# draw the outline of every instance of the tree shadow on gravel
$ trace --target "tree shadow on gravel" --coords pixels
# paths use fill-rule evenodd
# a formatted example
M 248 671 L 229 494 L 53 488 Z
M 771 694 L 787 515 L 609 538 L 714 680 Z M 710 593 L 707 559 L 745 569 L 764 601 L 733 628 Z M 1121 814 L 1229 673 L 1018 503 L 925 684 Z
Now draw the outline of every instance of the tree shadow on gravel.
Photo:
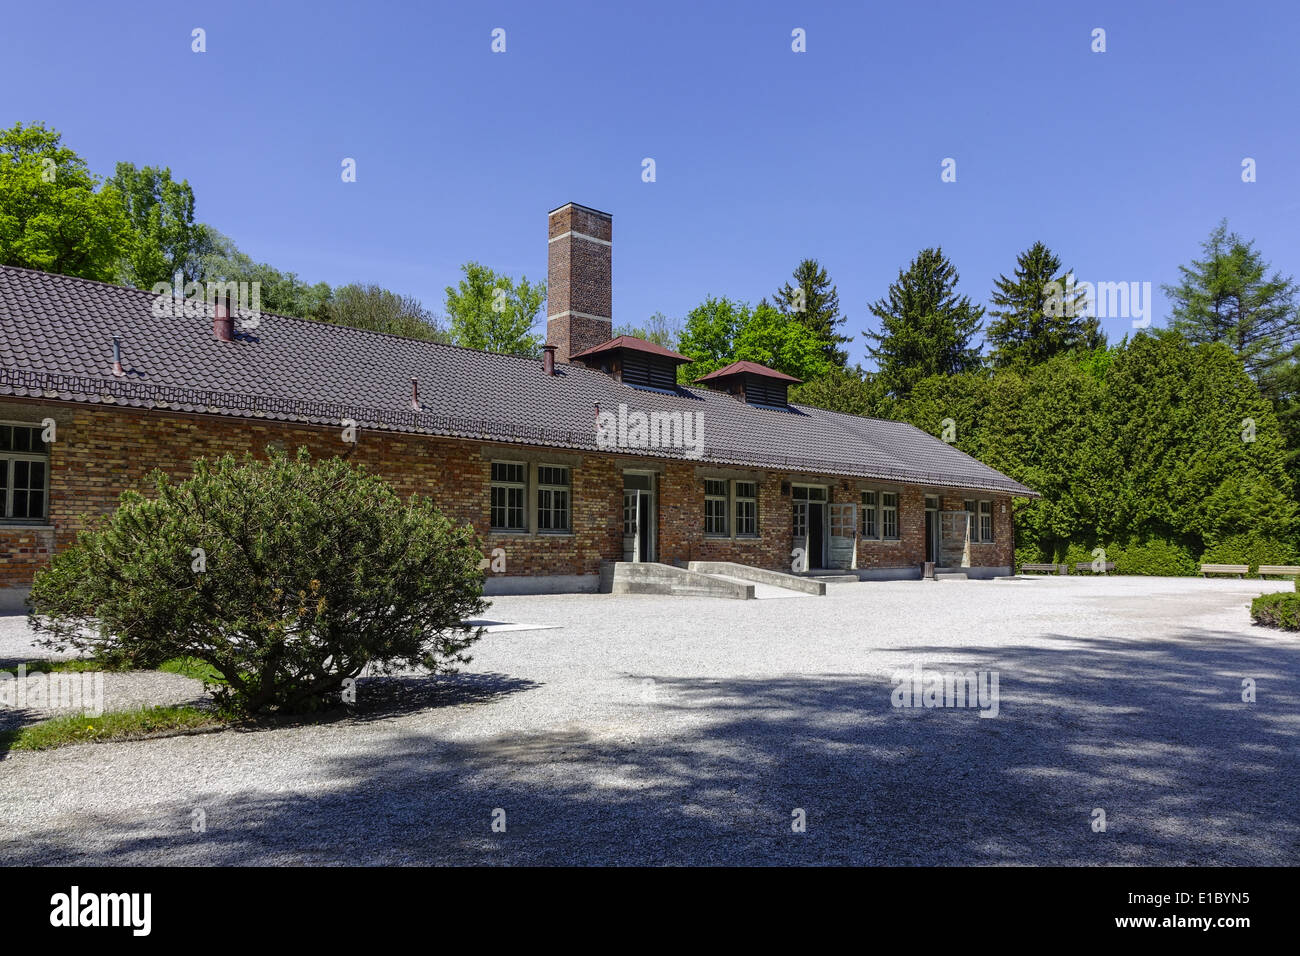
M 993 648 L 910 647 L 903 652 L 931 670 L 988 670 L 1000 673 L 1000 716 L 982 720 L 974 710 L 910 710 L 891 707 L 891 682 L 884 675 L 828 674 L 714 680 L 651 674 L 627 675 L 627 704 L 615 722 L 580 721 L 500 738 L 452 739 L 412 731 L 365 752 L 321 755 L 297 793 L 252 789 L 232 795 L 201 789 L 178 793 L 149 820 L 96 816 L 78 841 L 58 832 L 32 833 L 0 854 L 17 863 L 332 864 L 1295 864 L 1300 858 L 1298 651 L 1292 638 L 1186 630 L 1177 639 L 1047 636 L 1050 646 L 1011 645 Z M 208 832 L 191 833 L 189 812 L 195 805 L 207 808 Z M 1256 680 L 1258 700 L 1242 703 L 1242 679 Z M 491 832 L 494 809 L 505 811 L 506 833 Z M 1105 810 L 1106 832 L 1093 830 L 1093 810 Z M 797 810 L 806 814 L 806 833 L 791 829 Z

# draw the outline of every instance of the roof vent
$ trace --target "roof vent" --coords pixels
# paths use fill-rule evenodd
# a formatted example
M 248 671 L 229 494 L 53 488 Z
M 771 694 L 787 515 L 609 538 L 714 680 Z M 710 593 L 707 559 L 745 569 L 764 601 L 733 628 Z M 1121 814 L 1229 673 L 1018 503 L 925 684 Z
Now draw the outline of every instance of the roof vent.
M 231 342 L 234 338 L 234 320 L 224 302 L 219 299 L 214 303 L 213 332 L 215 338 L 224 342 Z
M 624 384 L 672 391 L 677 387 L 677 366 L 693 362 L 690 358 L 649 341 L 624 335 L 578 353 L 571 357 L 573 361 L 606 372 Z
M 744 403 L 765 407 L 784 408 L 788 405 L 788 387 L 792 384 L 800 384 L 801 380 L 755 362 L 739 361 L 699 378 L 695 384 L 702 384 L 712 389 L 728 392 Z

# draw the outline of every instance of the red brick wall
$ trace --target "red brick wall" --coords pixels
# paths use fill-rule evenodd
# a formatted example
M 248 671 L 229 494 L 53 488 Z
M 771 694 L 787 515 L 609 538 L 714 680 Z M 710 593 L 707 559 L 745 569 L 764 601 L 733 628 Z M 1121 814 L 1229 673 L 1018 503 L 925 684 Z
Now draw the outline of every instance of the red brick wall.
M 504 548 L 508 575 L 597 574 L 601 560 L 622 560 L 622 470 L 647 466 L 658 470 L 658 557 L 659 561 L 726 560 L 788 571 L 791 560 L 791 498 L 781 493 L 782 482 L 817 482 L 810 476 L 770 472 L 738 476 L 758 479 L 760 539 L 711 539 L 703 536 L 704 485 L 699 463 L 654 461 L 619 456 L 488 445 L 476 442 L 361 431 L 355 446 L 344 443 L 338 428 L 307 427 L 225 418 L 10 401 L 0 399 L 0 419 L 37 422 L 48 415 L 57 421 L 57 438 L 51 448 L 50 529 L 0 529 L 0 588 L 29 584 L 34 569 L 48 561 L 52 548 L 66 546 L 93 516 L 113 510 L 123 490 L 143 487 L 142 481 L 155 467 L 180 478 L 189 472 L 192 459 L 248 451 L 261 455 L 272 440 L 292 450 L 303 444 L 316 456 L 344 455 L 388 479 L 403 497 L 417 492 L 430 498 L 454 520 L 473 524 L 486 550 Z M 569 464 L 572 484 L 572 533 L 563 535 L 491 533 L 490 528 L 490 460 L 495 457 Z M 917 567 L 924 559 L 924 489 L 908 487 L 900 490 L 900 542 L 858 541 L 858 565 L 862 568 Z M 972 546 L 972 565 L 1011 565 L 1011 515 L 1007 498 L 994 499 L 995 542 Z M 859 482 L 827 478 L 832 501 L 860 501 Z M 961 508 L 962 495 L 944 499 L 944 507 Z

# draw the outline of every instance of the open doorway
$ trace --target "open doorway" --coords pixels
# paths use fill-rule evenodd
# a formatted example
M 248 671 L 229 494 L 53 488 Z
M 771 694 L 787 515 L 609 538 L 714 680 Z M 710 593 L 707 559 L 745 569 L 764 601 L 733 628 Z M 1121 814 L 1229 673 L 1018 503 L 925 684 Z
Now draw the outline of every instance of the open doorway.
M 652 562 L 656 560 L 657 544 L 654 474 L 647 472 L 625 472 L 623 498 L 623 560 L 631 562 Z
M 925 562 L 938 562 L 940 533 L 939 520 L 940 501 L 938 496 L 925 496 Z
M 822 569 L 826 567 L 827 525 L 826 513 L 828 494 L 826 486 L 796 485 L 792 488 L 792 512 L 793 550 L 802 557 L 798 562 L 798 570 Z

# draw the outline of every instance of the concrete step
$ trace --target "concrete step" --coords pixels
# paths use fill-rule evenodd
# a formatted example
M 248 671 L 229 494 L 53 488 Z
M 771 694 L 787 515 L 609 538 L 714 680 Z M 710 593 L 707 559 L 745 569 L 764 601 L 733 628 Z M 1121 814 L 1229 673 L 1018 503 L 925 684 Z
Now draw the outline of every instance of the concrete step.
M 816 580 L 828 583 L 859 583 L 861 579 L 856 574 L 836 573 L 814 573 L 801 575 Z
M 968 576 L 965 572 L 936 570 L 934 579 L 937 581 L 951 580 L 949 581 L 964 580 L 968 580 Z

